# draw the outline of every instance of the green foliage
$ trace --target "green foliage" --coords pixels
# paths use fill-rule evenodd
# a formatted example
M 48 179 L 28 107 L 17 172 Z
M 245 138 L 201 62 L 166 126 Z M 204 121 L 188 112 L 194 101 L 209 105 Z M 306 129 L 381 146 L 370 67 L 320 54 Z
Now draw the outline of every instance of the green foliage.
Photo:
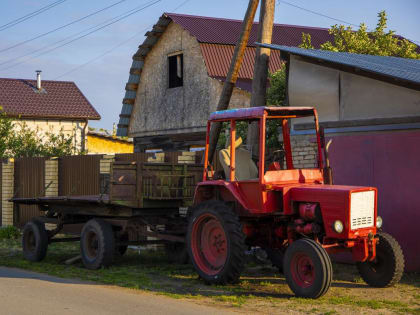
M 25 122 L 20 121 L 16 122 L 12 119 L 8 117 L 2 112 L 0 107 L 0 158 L 38 157 L 41 156 L 61 156 L 81 153 L 74 147 L 74 137 L 71 135 L 66 135 L 62 130 L 58 133 L 47 132 L 43 133 L 38 130 L 34 130 L 28 127 Z
M 18 239 L 20 236 L 20 230 L 13 226 L 6 226 L 4 227 L 0 227 L 0 240 L 9 239 Z
M 362 54 L 386 56 L 392 56 L 405 58 L 420 59 L 420 54 L 415 51 L 417 47 L 415 44 L 405 39 L 401 39 L 395 35 L 395 32 L 390 30 L 386 31 L 387 25 L 387 17 L 385 11 L 380 11 L 378 15 L 379 20 L 375 29 L 373 32 L 368 32 L 366 24 L 362 23 L 357 31 L 353 31 L 350 26 L 346 27 L 342 25 L 333 25 L 328 32 L 334 36 L 334 43 L 328 41 L 320 46 L 321 50 L 326 50 L 338 52 L 346 52 Z M 302 33 L 302 44 L 298 47 L 310 49 L 313 49 L 310 34 Z
M 273 73 L 269 73 L 269 77 L 270 85 L 267 90 L 267 103 L 270 107 L 271 105 L 280 106 L 285 105 L 286 91 L 286 70 L 284 65 L 279 70 Z

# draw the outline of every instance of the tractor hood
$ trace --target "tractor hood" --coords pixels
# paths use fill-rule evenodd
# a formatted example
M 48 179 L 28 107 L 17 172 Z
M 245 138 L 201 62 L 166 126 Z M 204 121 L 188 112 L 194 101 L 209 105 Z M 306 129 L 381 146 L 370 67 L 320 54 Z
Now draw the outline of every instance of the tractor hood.
M 328 237 L 343 238 L 355 238 L 370 232 L 376 233 L 377 197 L 377 189 L 373 187 L 350 186 L 332 185 L 301 185 L 297 186 L 283 187 L 284 208 L 286 213 L 288 211 L 294 211 L 293 207 L 293 203 L 300 202 L 318 203 L 320 207 L 326 233 Z M 335 220 L 340 220 L 344 226 L 344 231 L 338 234 L 333 229 L 333 225 Z

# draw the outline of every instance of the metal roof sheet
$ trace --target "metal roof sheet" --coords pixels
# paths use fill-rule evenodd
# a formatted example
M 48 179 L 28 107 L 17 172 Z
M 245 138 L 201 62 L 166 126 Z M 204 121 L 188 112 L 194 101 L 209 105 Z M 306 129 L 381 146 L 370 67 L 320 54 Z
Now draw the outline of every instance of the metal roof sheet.
M 314 107 L 284 107 L 262 106 L 260 107 L 241 108 L 235 109 L 231 109 L 219 111 L 214 112 L 210 114 L 210 120 L 220 120 L 229 119 L 236 118 L 234 119 L 257 117 L 262 117 L 265 111 L 270 115 L 276 115 L 283 116 L 296 115 L 300 117 L 305 116 L 309 116 L 314 115 Z
M 200 46 L 206 64 L 208 75 L 212 77 L 225 78 L 228 72 L 235 47 L 236 46 L 230 45 L 213 44 L 205 43 L 201 43 Z M 244 56 L 239 73 L 238 78 L 243 79 L 252 79 L 253 77 L 256 47 L 247 47 Z M 281 68 L 280 51 L 272 51 L 269 64 L 269 71 L 274 72 Z
M 336 52 L 312 49 L 306 49 L 277 45 L 257 44 L 263 47 L 267 47 L 276 50 L 316 60 L 319 60 L 337 65 L 342 65 L 352 67 L 359 70 L 363 70 L 377 75 L 400 80 L 413 83 L 420 87 L 420 60 L 386 56 L 365 55 L 343 52 Z
M 238 20 L 209 17 L 169 13 L 165 13 L 165 15 L 191 33 L 201 43 L 208 43 L 230 45 L 235 45 L 240 36 L 243 20 Z M 333 40 L 333 36 L 329 32 L 327 28 L 312 27 L 283 24 L 274 24 L 273 30 L 272 43 L 291 46 L 298 46 L 302 41 L 302 32 L 310 33 L 313 46 L 318 48 L 320 44 Z M 248 46 L 254 46 L 257 40 L 258 22 L 254 22 L 250 35 Z
M 78 119 L 89 119 L 98 120 L 102 118 L 79 89 L 74 82 L 58 81 L 42 80 L 42 88 L 39 92 L 36 87 L 36 80 L 13 79 L 7 78 L 0 78 L 0 106 L 7 115 L 14 116 L 37 118 Z

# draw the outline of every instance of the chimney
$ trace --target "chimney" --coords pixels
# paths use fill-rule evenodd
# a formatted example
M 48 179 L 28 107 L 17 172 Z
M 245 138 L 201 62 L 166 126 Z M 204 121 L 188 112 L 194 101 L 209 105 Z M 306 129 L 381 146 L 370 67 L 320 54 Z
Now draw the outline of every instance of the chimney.
M 40 70 L 36 70 L 37 76 L 37 88 L 40 92 L 41 90 L 41 73 L 42 71 Z

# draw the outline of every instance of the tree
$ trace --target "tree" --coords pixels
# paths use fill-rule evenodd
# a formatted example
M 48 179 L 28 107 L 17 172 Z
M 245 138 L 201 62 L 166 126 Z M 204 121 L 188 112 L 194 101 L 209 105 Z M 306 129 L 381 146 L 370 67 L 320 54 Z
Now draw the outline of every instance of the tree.
M 385 10 L 378 13 L 379 20 L 374 31 L 368 32 L 366 23 L 361 23 L 359 29 L 354 31 L 350 26 L 346 27 L 342 25 L 333 25 L 328 32 L 334 36 L 334 43 L 328 41 L 320 46 L 321 50 L 326 50 L 338 52 L 346 52 L 362 54 L 385 56 L 392 56 L 405 58 L 420 59 L 420 54 L 416 52 L 417 46 L 413 43 L 406 39 L 402 39 L 395 34 L 395 32 L 390 30 L 386 31 L 387 25 L 387 18 Z M 302 33 L 302 44 L 298 47 L 309 49 L 313 49 L 310 34 Z
M 63 129 L 58 133 L 47 132 L 43 133 L 38 130 L 34 130 L 28 127 L 25 122 L 20 121 L 16 122 L 1 111 L 1 106 L 0 109 L 0 158 L 38 157 L 41 156 L 59 156 L 75 154 L 80 154 L 81 152 L 74 147 L 74 136 L 64 134 Z

